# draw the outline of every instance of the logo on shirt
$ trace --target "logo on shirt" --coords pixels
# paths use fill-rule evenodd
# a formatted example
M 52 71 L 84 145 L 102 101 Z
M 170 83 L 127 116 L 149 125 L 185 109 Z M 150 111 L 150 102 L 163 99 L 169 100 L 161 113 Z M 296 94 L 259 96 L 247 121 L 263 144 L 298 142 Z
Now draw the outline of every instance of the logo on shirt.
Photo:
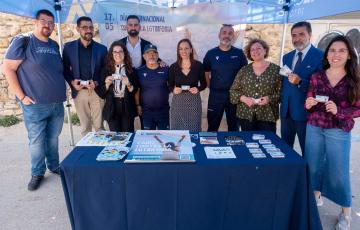
M 156 73 L 160 74 L 164 74 L 166 72 L 161 71 Z
M 219 56 L 214 57 L 217 59 L 215 60 L 219 60 Z
M 146 77 L 147 75 L 147 73 L 143 73 L 143 76 Z
M 232 59 L 237 58 L 239 57 L 235 55 L 230 57 Z

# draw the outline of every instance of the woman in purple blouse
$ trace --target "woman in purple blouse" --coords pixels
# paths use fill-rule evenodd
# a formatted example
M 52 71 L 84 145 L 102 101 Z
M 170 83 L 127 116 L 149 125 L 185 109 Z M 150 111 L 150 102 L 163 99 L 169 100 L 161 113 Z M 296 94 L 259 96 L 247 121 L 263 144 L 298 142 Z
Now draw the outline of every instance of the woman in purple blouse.
M 324 204 L 320 196 L 324 196 L 343 207 L 334 229 L 350 229 L 351 211 L 351 204 L 352 200 L 349 170 L 349 163 L 351 140 L 351 130 L 354 125 L 354 118 L 360 116 L 360 76 L 356 53 L 349 39 L 343 36 L 337 36 L 330 43 L 326 49 L 323 61 L 323 71 L 315 73 L 311 78 L 306 100 L 305 107 L 309 111 L 305 145 L 306 158 L 308 162 L 311 176 L 311 181 L 318 206 Z

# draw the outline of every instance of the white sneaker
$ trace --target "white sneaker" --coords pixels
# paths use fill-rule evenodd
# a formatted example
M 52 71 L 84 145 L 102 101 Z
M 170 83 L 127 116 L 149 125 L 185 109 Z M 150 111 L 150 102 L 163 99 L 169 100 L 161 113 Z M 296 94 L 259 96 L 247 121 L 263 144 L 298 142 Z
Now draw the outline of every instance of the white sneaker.
M 324 203 L 322 198 L 321 195 L 319 197 L 315 196 L 317 206 L 322 206 Z
M 335 230 L 350 230 L 350 228 L 351 216 L 349 215 L 345 215 L 341 212 L 338 217 L 338 222 L 335 226 Z

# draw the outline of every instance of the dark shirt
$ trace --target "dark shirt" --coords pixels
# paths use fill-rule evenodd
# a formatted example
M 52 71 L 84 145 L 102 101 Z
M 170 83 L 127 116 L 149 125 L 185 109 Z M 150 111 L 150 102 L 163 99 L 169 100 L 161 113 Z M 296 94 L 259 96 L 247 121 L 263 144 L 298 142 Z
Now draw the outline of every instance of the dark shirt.
M 190 72 L 186 75 L 183 73 L 177 63 L 173 63 L 170 67 L 169 72 L 169 86 L 171 91 L 173 90 L 175 86 L 178 87 L 184 86 L 197 87 L 200 92 L 206 88 L 206 82 L 204 69 L 202 63 L 198 61 L 194 61 L 190 68 Z
M 80 79 L 83 80 L 92 80 L 93 78 L 91 72 L 91 67 L 92 49 L 92 42 L 88 45 L 90 46 L 84 47 L 80 40 L 79 41 L 79 59 L 80 75 Z
M 333 128 L 337 128 L 342 129 L 349 133 L 354 126 L 354 122 L 353 118 L 360 117 L 360 98 L 353 104 L 350 103 L 347 96 L 349 88 L 349 84 L 346 80 L 346 76 L 338 82 L 336 86 L 332 87 L 324 71 L 320 71 L 312 75 L 310 81 L 310 85 L 308 90 L 307 97 L 316 97 L 316 95 L 323 96 L 328 96 L 330 100 L 336 104 L 337 108 L 337 114 L 335 115 L 327 111 L 326 113 L 325 104 L 320 102 L 309 110 L 308 123 L 314 126 L 327 129 Z
M 140 103 L 144 112 L 148 111 L 152 112 L 168 110 L 169 108 L 169 94 L 168 81 L 169 67 L 159 67 L 154 70 L 147 68 L 146 65 L 137 69 L 137 74 L 139 83 L 140 93 Z
M 219 47 L 215 47 L 207 52 L 204 58 L 203 64 L 206 72 L 211 71 L 210 90 L 220 90 L 228 93 L 228 89 L 229 90 L 233 82 L 235 77 L 238 72 L 243 66 L 247 65 L 247 60 L 242 50 L 234 47 L 227 51 L 222 51 Z

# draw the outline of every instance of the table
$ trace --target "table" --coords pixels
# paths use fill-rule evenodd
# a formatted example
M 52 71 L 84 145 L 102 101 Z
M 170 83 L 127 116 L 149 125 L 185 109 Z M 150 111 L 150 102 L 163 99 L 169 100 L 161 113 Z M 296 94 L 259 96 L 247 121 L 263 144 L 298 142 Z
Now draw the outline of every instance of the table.
M 296 152 L 277 136 L 269 132 L 255 132 L 264 134 L 287 155 L 283 159 L 273 159 L 267 154 L 267 159 L 254 159 L 245 146 L 232 146 L 237 158 L 216 160 L 207 159 L 204 151 L 198 140 L 191 140 L 197 144 L 194 149 L 196 163 L 125 164 L 121 162 L 99 162 L 95 160 L 97 155 L 104 147 L 77 147 L 61 162 L 61 178 L 72 229 L 141 230 L 203 230 L 239 230 L 256 229 L 263 230 L 270 229 L 279 230 L 322 229 L 320 220 L 313 194 L 309 184 L 309 175 L 306 162 Z M 235 135 L 241 136 L 246 142 L 251 141 L 252 132 L 218 132 L 219 145 L 225 145 L 224 136 Z

